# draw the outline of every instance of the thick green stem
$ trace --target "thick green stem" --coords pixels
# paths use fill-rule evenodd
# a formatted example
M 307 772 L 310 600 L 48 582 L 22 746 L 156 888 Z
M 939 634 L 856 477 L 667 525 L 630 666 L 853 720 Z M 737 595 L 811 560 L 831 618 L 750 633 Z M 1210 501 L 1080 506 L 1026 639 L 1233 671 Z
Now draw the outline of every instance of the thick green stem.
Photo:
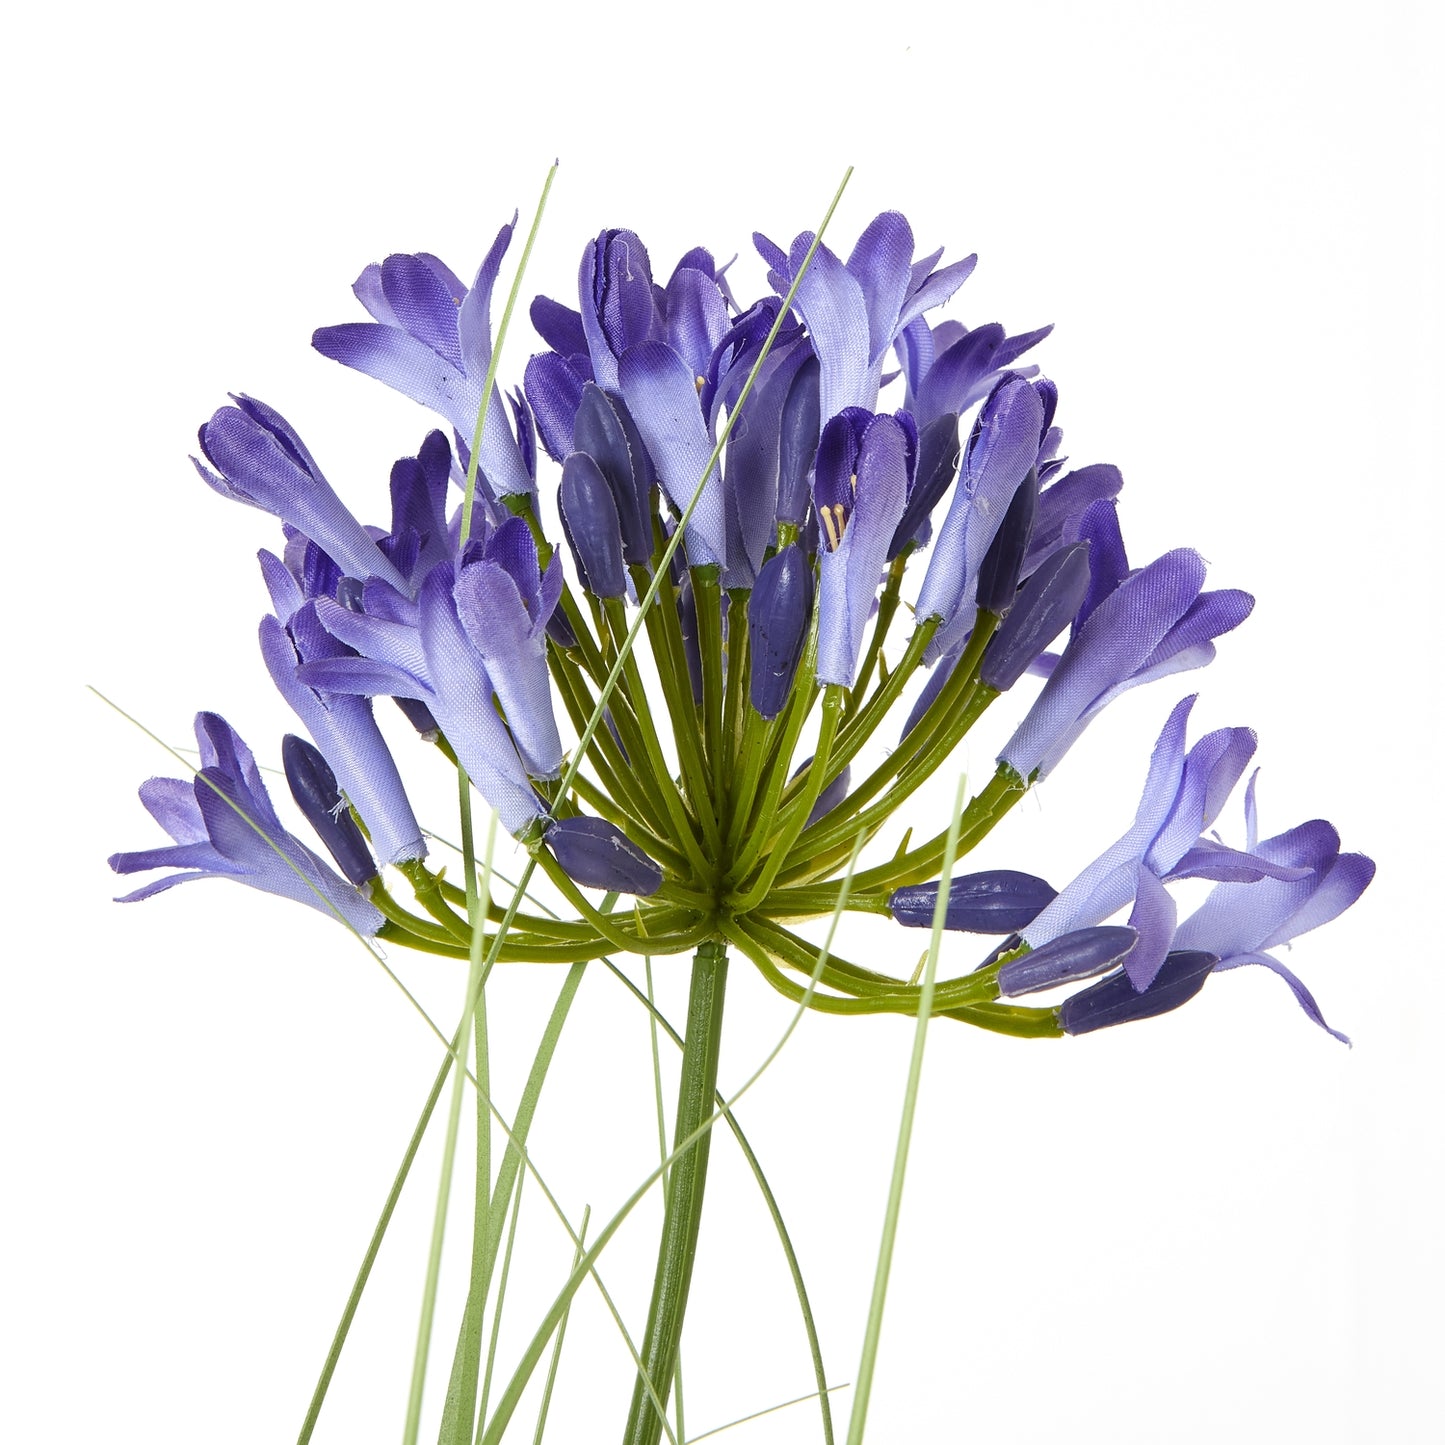
M 647 1325 L 641 1346 L 642 1370 L 662 1393 L 665 1404 L 678 1353 L 700 1225 L 711 1135 L 704 1132 L 671 1166 L 663 1229 Z M 673 1144 L 677 1149 L 711 1117 L 716 1086 L 727 963 L 725 944 L 710 939 L 699 946 L 694 957 Z M 624 1436 L 625 1445 L 657 1445 L 663 1424 L 640 1375 L 635 1387 Z

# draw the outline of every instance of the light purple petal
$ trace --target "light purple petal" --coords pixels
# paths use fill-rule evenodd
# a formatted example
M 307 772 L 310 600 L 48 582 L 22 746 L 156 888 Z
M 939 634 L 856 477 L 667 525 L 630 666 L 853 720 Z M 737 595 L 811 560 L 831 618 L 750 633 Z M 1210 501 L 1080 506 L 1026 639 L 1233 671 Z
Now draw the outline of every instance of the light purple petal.
M 556 777 L 561 770 L 562 746 L 552 709 L 549 673 L 546 666 L 545 637 L 540 628 L 535 629 L 514 578 L 498 564 L 481 559 L 464 567 L 453 590 L 459 622 L 484 662 L 528 773 L 535 777 Z
M 1347 1035 L 1329 1026 L 1324 1019 L 1317 1003 L 1305 985 L 1285 966 L 1270 955 L 1262 953 L 1245 953 L 1223 960 L 1216 965 L 1215 972 L 1224 971 L 1247 965 L 1263 966 L 1282 978 L 1291 990 L 1298 1004 L 1310 1019 L 1335 1038 L 1348 1046 L 1353 1046 Z
M 863 293 L 868 319 L 869 362 L 879 364 L 898 330 L 900 312 L 912 283 L 913 233 L 905 217 L 897 212 L 884 212 L 873 219 L 860 236 L 846 263 L 847 269 L 858 282 Z
M 318 329 L 313 335 L 312 344 L 321 354 L 372 377 L 447 419 L 466 439 L 472 436 L 480 404 L 481 378 L 471 379 L 421 342 L 396 329 L 372 323 L 349 323 Z
M 1123 966 L 1136 991 L 1142 992 L 1153 982 L 1173 944 L 1177 915 L 1174 901 L 1163 884 L 1147 866 L 1141 864 L 1136 871 L 1136 897 L 1127 925 L 1139 934 L 1138 942 L 1124 959 Z
M 386 258 L 381 267 L 383 294 L 400 328 L 460 371 L 465 370 L 458 334 L 458 314 L 464 293 L 452 291 L 437 273 L 420 255 L 395 254 Z
M 678 510 L 686 510 L 714 448 L 702 417 L 695 380 L 685 363 L 665 344 L 653 342 L 629 348 L 618 365 L 621 390 L 628 409 L 657 468 L 662 487 Z M 689 561 L 694 565 L 724 565 L 726 560 L 725 521 L 721 481 L 716 467 L 711 471 L 689 525 L 686 541 Z

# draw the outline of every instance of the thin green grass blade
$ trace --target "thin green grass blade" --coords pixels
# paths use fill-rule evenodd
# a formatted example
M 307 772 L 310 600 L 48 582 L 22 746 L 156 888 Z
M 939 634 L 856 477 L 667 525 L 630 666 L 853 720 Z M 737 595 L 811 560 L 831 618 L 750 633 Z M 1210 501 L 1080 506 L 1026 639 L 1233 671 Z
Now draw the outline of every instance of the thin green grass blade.
M 419 1430 L 421 1408 L 435 1307 L 464 1086 L 460 1073 L 454 1076 L 432 1230 L 403 1435 L 404 1445 L 415 1445 Z M 458 1062 L 464 1067 L 472 1023 L 484 976 L 481 941 L 482 929 L 476 924 L 477 908 L 473 906 L 474 938 L 461 1018 L 458 1028 L 461 1052 Z M 496 833 L 496 810 L 491 813 L 482 889 L 489 894 L 491 869 Z M 474 875 L 468 877 L 469 899 L 475 888 Z M 469 785 L 462 779 L 463 790 Z
M 570 1313 L 570 1306 L 559 1323 L 540 1404 L 533 1445 L 542 1445 L 545 1429 Z M 585 1248 L 585 1239 L 590 1219 L 590 1204 L 585 1208 L 573 1259 L 573 1269 L 575 1270 Z
M 524 1189 L 525 1175 L 519 1178 L 514 1192 L 510 1219 L 495 1303 L 492 1327 L 489 1335 L 486 1364 L 480 1394 L 479 1415 L 485 1416 L 494 1369 L 496 1348 L 499 1336 L 507 1286 Z
M 828 1391 L 820 1392 L 811 1392 L 737 1418 L 723 1425 L 712 1428 L 688 1439 L 685 1445 L 695 1445 L 704 1440 L 709 1439 L 736 1427 L 778 1412 L 795 1405 L 817 1398 L 826 1399 L 827 1392 L 842 1390 L 849 1387 L 847 1383 L 831 1386 Z
M 362 1295 L 414 1160 L 453 1063 L 453 1055 L 448 1052 L 437 1074 L 394 1179 L 343 1311 L 311 1400 L 298 1439 L 298 1445 L 309 1445 L 317 1421 Z
M 900 1211 L 903 1186 L 920 1082 L 925 1041 L 932 1008 L 937 965 L 949 895 L 947 882 L 951 877 L 957 851 L 965 800 L 966 776 L 960 777 L 940 875 L 943 881 L 934 913 L 932 933 L 925 966 L 909 1069 L 867 1323 L 847 1437 L 847 1445 L 862 1445 L 869 1405 Z

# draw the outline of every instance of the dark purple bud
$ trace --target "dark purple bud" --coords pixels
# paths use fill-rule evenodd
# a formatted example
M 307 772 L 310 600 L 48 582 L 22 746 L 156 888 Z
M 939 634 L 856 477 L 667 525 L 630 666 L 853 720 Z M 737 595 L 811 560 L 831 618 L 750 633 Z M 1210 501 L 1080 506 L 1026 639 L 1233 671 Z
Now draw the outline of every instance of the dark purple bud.
M 923 544 L 928 538 L 931 512 L 956 477 L 961 454 L 958 437 L 958 416 L 946 413 L 930 421 L 919 433 L 915 480 L 888 551 L 888 560 L 893 560 L 911 543 Z
M 625 596 L 627 580 L 624 564 L 621 533 L 614 495 L 598 463 L 588 453 L 579 451 L 569 456 L 563 466 L 558 498 L 563 528 L 585 588 L 596 597 L 617 598 Z
M 626 562 L 645 566 L 653 549 L 646 501 L 648 488 L 641 481 L 640 438 L 634 442 L 629 436 L 625 407 L 590 381 L 584 385 L 574 425 L 573 449 L 593 457 L 613 494 Z
M 1016 490 L 997 533 L 985 554 L 977 580 L 976 601 L 979 609 L 1002 619 L 1009 614 L 1017 598 L 1019 577 L 1032 532 L 1037 509 L 1038 493 L 1037 471 L 1031 468 Z
M 703 695 L 702 668 L 698 634 L 698 619 L 696 599 L 689 577 L 684 572 L 677 596 L 680 629 L 692 695 L 695 704 L 701 704 Z
M 376 877 L 379 872 L 361 832 L 342 797 L 332 770 L 318 749 L 302 738 L 289 734 L 284 737 L 282 747 L 284 771 L 294 800 L 347 879 L 358 887 Z
M 944 926 L 949 930 L 988 934 L 1005 934 L 1023 930 L 1056 896 L 1056 891 L 1042 878 L 1011 870 L 993 870 L 953 878 L 950 885 Z M 900 888 L 888 900 L 893 917 L 905 926 L 931 928 L 939 889 L 938 883 Z
M 440 731 L 439 726 L 428 708 L 419 700 L 398 697 L 393 699 L 399 708 L 418 733 L 424 737 L 435 737 Z
M 795 542 L 784 548 L 763 565 L 747 604 L 751 657 L 750 698 L 753 708 L 769 721 L 779 715 L 790 696 L 808 632 L 813 608 L 814 583 L 812 563 Z
M 570 622 L 560 606 L 554 608 L 545 625 L 547 637 L 560 648 L 566 651 L 575 651 L 578 646 L 578 640 Z
M 1062 935 L 1021 957 L 1003 965 L 998 974 L 999 993 L 1005 997 L 1024 995 L 1106 972 L 1132 950 L 1139 936 L 1135 929 L 1123 926 L 1101 926 L 1078 930 Z
M 564 871 L 581 886 L 619 893 L 650 895 L 660 887 L 663 877 L 661 868 L 614 825 L 600 818 L 581 816 L 554 822 L 546 834 L 546 842 Z
M 1169 954 L 1152 983 L 1142 992 L 1137 992 L 1126 974 L 1121 970 L 1066 1000 L 1058 1011 L 1065 1033 L 1076 1035 L 1169 1012 L 1192 999 L 1201 989 L 1218 960 L 1215 954 L 1199 951 L 1177 951 Z
M 843 771 L 823 788 L 805 823 L 805 827 L 811 826 L 836 808 L 846 796 L 851 781 L 851 766 L 845 764 Z M 811 765 L 813 760 L 811 756 L 799 765 L 792 776 L 791 781 L 803 776 Z
M 982 683 L 1001 692 L 1010 689 L 1079 611 L 1089 582 L 1089 544 L 1076 543 L 1053 554 L 1032 574 L 988 647 L 979 672 Z
M 799 368 L 792 381 L 782 409 L 780 438 L 777 519 L 779 523 L 801 525 L 806 515 L 810 499 L 809 474 L 814 464 L 820 433 L 820 367 L 816 356 L 810 356 Z

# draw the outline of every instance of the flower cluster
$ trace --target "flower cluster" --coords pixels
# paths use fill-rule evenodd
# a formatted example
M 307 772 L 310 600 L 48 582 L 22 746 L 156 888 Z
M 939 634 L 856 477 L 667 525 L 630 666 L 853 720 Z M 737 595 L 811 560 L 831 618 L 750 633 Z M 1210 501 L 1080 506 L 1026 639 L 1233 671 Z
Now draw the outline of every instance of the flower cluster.
M 527 361 L 522 387 L 505 396 L 496 382 L 490 302 L 514 226 L 502 227 L 469 288 L 434 255 L 394 255 L 364 270 L 352 289 L 372 319 L 317 330 L 315 348 L 426 406 L 447 424 L 391 468 L 389 526 L 357 521 L 291 425 L 271 407 L 241 395 L 202 426 L 197 471 L 212 488 L 280 519 L 285 543 L 259 557 L 272 608 L 259 627 L 266 668 L 312 741 L 288 736 L 281 750 L 292 795 L 339 873 L 283 828 L 246 746 L 218 716 L 197 720 L 203 765 L 192 782 L 153 778 L 140 791 L 175 845 L 111 858 L 118 872 L 176 868 L 129 899 L 193 878 L 227 875 L 328 911 L 358 932 L 461 958 L 472 940 L 464 893 L 435 868 L 374 708 L 387 698 L 472 784 L 575 908 L 569 920 L 517 908 L 497 949 L 501 960 L 576 961 L 623 949 L 661 956 L 720 942 L 747 956 L 785 996 L 837 1013 L 916 1012 L 919 988 L 888 973 L 816 952 L 789 925 L 834 912 L 859 835 L 871 841 L 936 772 L 997 698 L 1032 675 L 1045 681 L 960 822 L 960 849 L 974 848 L 1122 691 L 1203 665 L 1253 606 L 1246 592 L 1207 589 L 1202 557 L 1186 548 L 1131 567 L 1119 529 L 1117 468 L 1066 465 L 1055 386 L 1022 361 L 1048 333 L 930 319 L 970 275 L 976 258 L 917 257 L 909 223 L 890 211 L 869 224 L 845 260 L 807 232 L 785 247 L 755 235 L 772 291 L 745 306 L 708 250 L 688 251 L 661 283 L 637 234 L 606 229 L 583 249 L 575 305 L 538 296 L 530 317 L 547 349 Z M 1172 1010 L 1215 973 L 1255 963 L 1281 974 L 1311 1018 L 1324 1022 L 1304 986 L 1269 951 L 1348 908 L 1373 871 L 1320 820 L 1260 841 L 1250 779 L 1242 849 L 1209 832 L 1255 749 L 1247 729 L 1222 729 L 1186 747 L 1189 697 L 1174 707 L 1154 752 L 1135 824 L 1060 893 L 1033 875 L 1003 869 L 939 880 L 948 830 L 850 874 L 843 906 L 926 927 L 946 886 L 946 926 L 1004 938 L 980 968 L 936 985 L 935 1012 L 1021 1037 L 1079 1033 Z M 1167 884 L 1194 877 L 1216 882 L 1205 904 L 1180 923 Z M 634 895 L 632 911 L 612 916 L 583 890 Z M 1015 1000 L 1082 982 L 1055 1007 Z M 555 515 L 543 504 L 541 475 L 555 463 Z M 811 756 L 795 756 L 815 714 Z

